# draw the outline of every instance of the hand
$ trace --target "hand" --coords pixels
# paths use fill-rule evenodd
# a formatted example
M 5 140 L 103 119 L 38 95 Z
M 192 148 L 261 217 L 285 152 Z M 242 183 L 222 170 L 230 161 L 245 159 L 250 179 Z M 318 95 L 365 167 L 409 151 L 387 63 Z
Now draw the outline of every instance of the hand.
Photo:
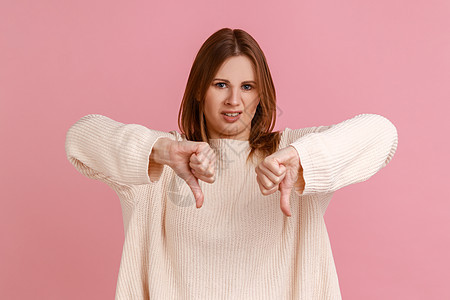
M 280 189 L 281 194 L 280 201 L 280 207 L 283 213 L 287 216 L 291 216 L 289 199 L 291 191 L 298 179 L 299 173 L 301 170 L 300 160 L 296 149 L 292 146 L 288 146 L 266 157 L 255 169 L 257 175 L 257 179 L 262 195 L 269 195 Z
M 215 180 L 215 169 L 216 155 L 208 143 L 204 142 L 182 141 L 173 141 L 168 148 L 169 161 L 168 165 L 174 170 L 177 175 L 186 181 L 193 193 L 196 201 L 196 207 L 199 208 L 203 205 L 204 197 L 198 182 L 199 179 L 212 184 Z

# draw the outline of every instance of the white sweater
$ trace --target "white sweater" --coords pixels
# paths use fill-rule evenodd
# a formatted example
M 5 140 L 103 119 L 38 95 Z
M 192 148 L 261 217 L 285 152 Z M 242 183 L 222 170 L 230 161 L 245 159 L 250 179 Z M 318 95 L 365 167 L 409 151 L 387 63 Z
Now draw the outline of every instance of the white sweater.
M 188 185 L 167 165 L 162 166 L 156 181 L 151 181 L 148 174 L 149 156 L 157 138 L 168 137 L 174 140 L 183 140 L 178 131 L 162 132 L 135 124 L 124 124 L 98 114 L 91 114 L 80 119 L 67 131 L 65 148 L 69 161 L 85 176 L 105 182 L 117 193 L 122 207 L 125 237 L 116 290 L 116 299 L 341 299 L 338 278 L 323 216 L 334 191 L 351 184 L 367 180 L 387 164 L 396 152 L 398 138 L 396 127 L 385 117 L 374 114 L 361 114 L 335 125 L 296 129 L 287 128 L 283 131 L 279 149 L 292 145 L 298 151 L 306 184 L 302 195 L 295 189 L 291 194 L 290 201 L 292 217 L 285 217 L 280 208 L 280 192 L 265 196 L 261 194 L 256 178 L 255 165 L 244 165 L 250 149 L 248 140 L 212 139 L 210 145 L 217 153 L 216 180 L 211 184 L 199 180 L 205 199 L 202 208 L 196 209 L 193 195 Z

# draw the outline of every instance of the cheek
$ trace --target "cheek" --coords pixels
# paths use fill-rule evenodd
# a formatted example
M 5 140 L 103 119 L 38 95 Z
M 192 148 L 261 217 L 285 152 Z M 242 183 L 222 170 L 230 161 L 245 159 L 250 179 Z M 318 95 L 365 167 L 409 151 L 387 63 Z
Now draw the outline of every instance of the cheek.
M 258 105 L 259 103 L 259 99 L 258 95 L 247 95 L 249 96 L 247 99 L 247 104 L 246 106 L 249 114 L 251 114 L 250 118 L 251 117 L 254 116 L 255 113 Z
M 210 92 L 205 98 L 204 111 L 205 119 L 208 121 L 213 122 L 213 120 L 218 118 L 218 114 L 219 108 L 217 102 L 214 97 Z
M 217 112 L 217 109 L 215 105 L 212 105 L 211 103 L 208 105 L 205 104 L 205 115 L 206 113 L 209 117 L 210 118 L 214 118 Z
M 216 92 L 213 91 L 215 90 L 210 90 L 206 93 L 205 98 L 205 109 L 207 106 L 210 111 L 215 109 L 218 106 L 219 102 L 219 98 Z
M 204 116 L 207 122 L 210 122 L 212 117 L 213 117 L 212 109 L 210 105 L 207 105 L 205 102 L 204 112 Z

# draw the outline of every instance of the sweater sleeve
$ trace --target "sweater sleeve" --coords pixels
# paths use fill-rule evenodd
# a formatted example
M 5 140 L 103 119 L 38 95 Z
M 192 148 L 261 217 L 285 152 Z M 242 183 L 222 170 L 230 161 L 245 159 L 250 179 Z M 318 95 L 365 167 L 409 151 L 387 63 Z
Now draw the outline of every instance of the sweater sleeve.
M 361 114 L 332 126 L 322 126 L 313 128 L 307 133 L 290 144 L 297 150 L 303 170 L 302 174 L 305 184 L 303 192 L 299 190 L 299 183 L 295 187 L 295 192 L 299 195 L 305 195 L 317 193 L 326 193 L 333 192 L 345 186 L 367 180 L 381 169 L 386 166 L 393 157 L 396 151 L 398 142 L 397 129 L 387 118 L 374 114 Z
M 67 158 L 79 172 L 89 178 L 104 181 L 109 184 L 126 185 L 138 185 L 151 183 L 159 181 L 164 166 L 154 163 L 150 164 L 149 159 L 153 146 L 158 139 L 164 137 L 175 139 L 173 134 L 161 131 L 153 130 L 139 124 L 124 124 L 98 114 L 91 114 L 83 117 L 70 127 L 66 135 L 65 147 Z M 151 181 L 149 174 L 153 176 Z

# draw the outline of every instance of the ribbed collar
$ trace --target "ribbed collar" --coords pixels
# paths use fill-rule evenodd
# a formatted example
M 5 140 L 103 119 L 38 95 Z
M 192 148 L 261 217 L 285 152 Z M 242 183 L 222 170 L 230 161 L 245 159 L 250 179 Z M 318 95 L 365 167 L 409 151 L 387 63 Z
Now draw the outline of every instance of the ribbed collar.
M 234 161 L 244 162 L 247 158 L 251 150 L 251 148 L 248 140 L 242 140 L 219 138 L 214 139 L 209 139 L 209 144 L 212 149 L 216 152 L 217 159 L 223 162 L 233 163 Z

